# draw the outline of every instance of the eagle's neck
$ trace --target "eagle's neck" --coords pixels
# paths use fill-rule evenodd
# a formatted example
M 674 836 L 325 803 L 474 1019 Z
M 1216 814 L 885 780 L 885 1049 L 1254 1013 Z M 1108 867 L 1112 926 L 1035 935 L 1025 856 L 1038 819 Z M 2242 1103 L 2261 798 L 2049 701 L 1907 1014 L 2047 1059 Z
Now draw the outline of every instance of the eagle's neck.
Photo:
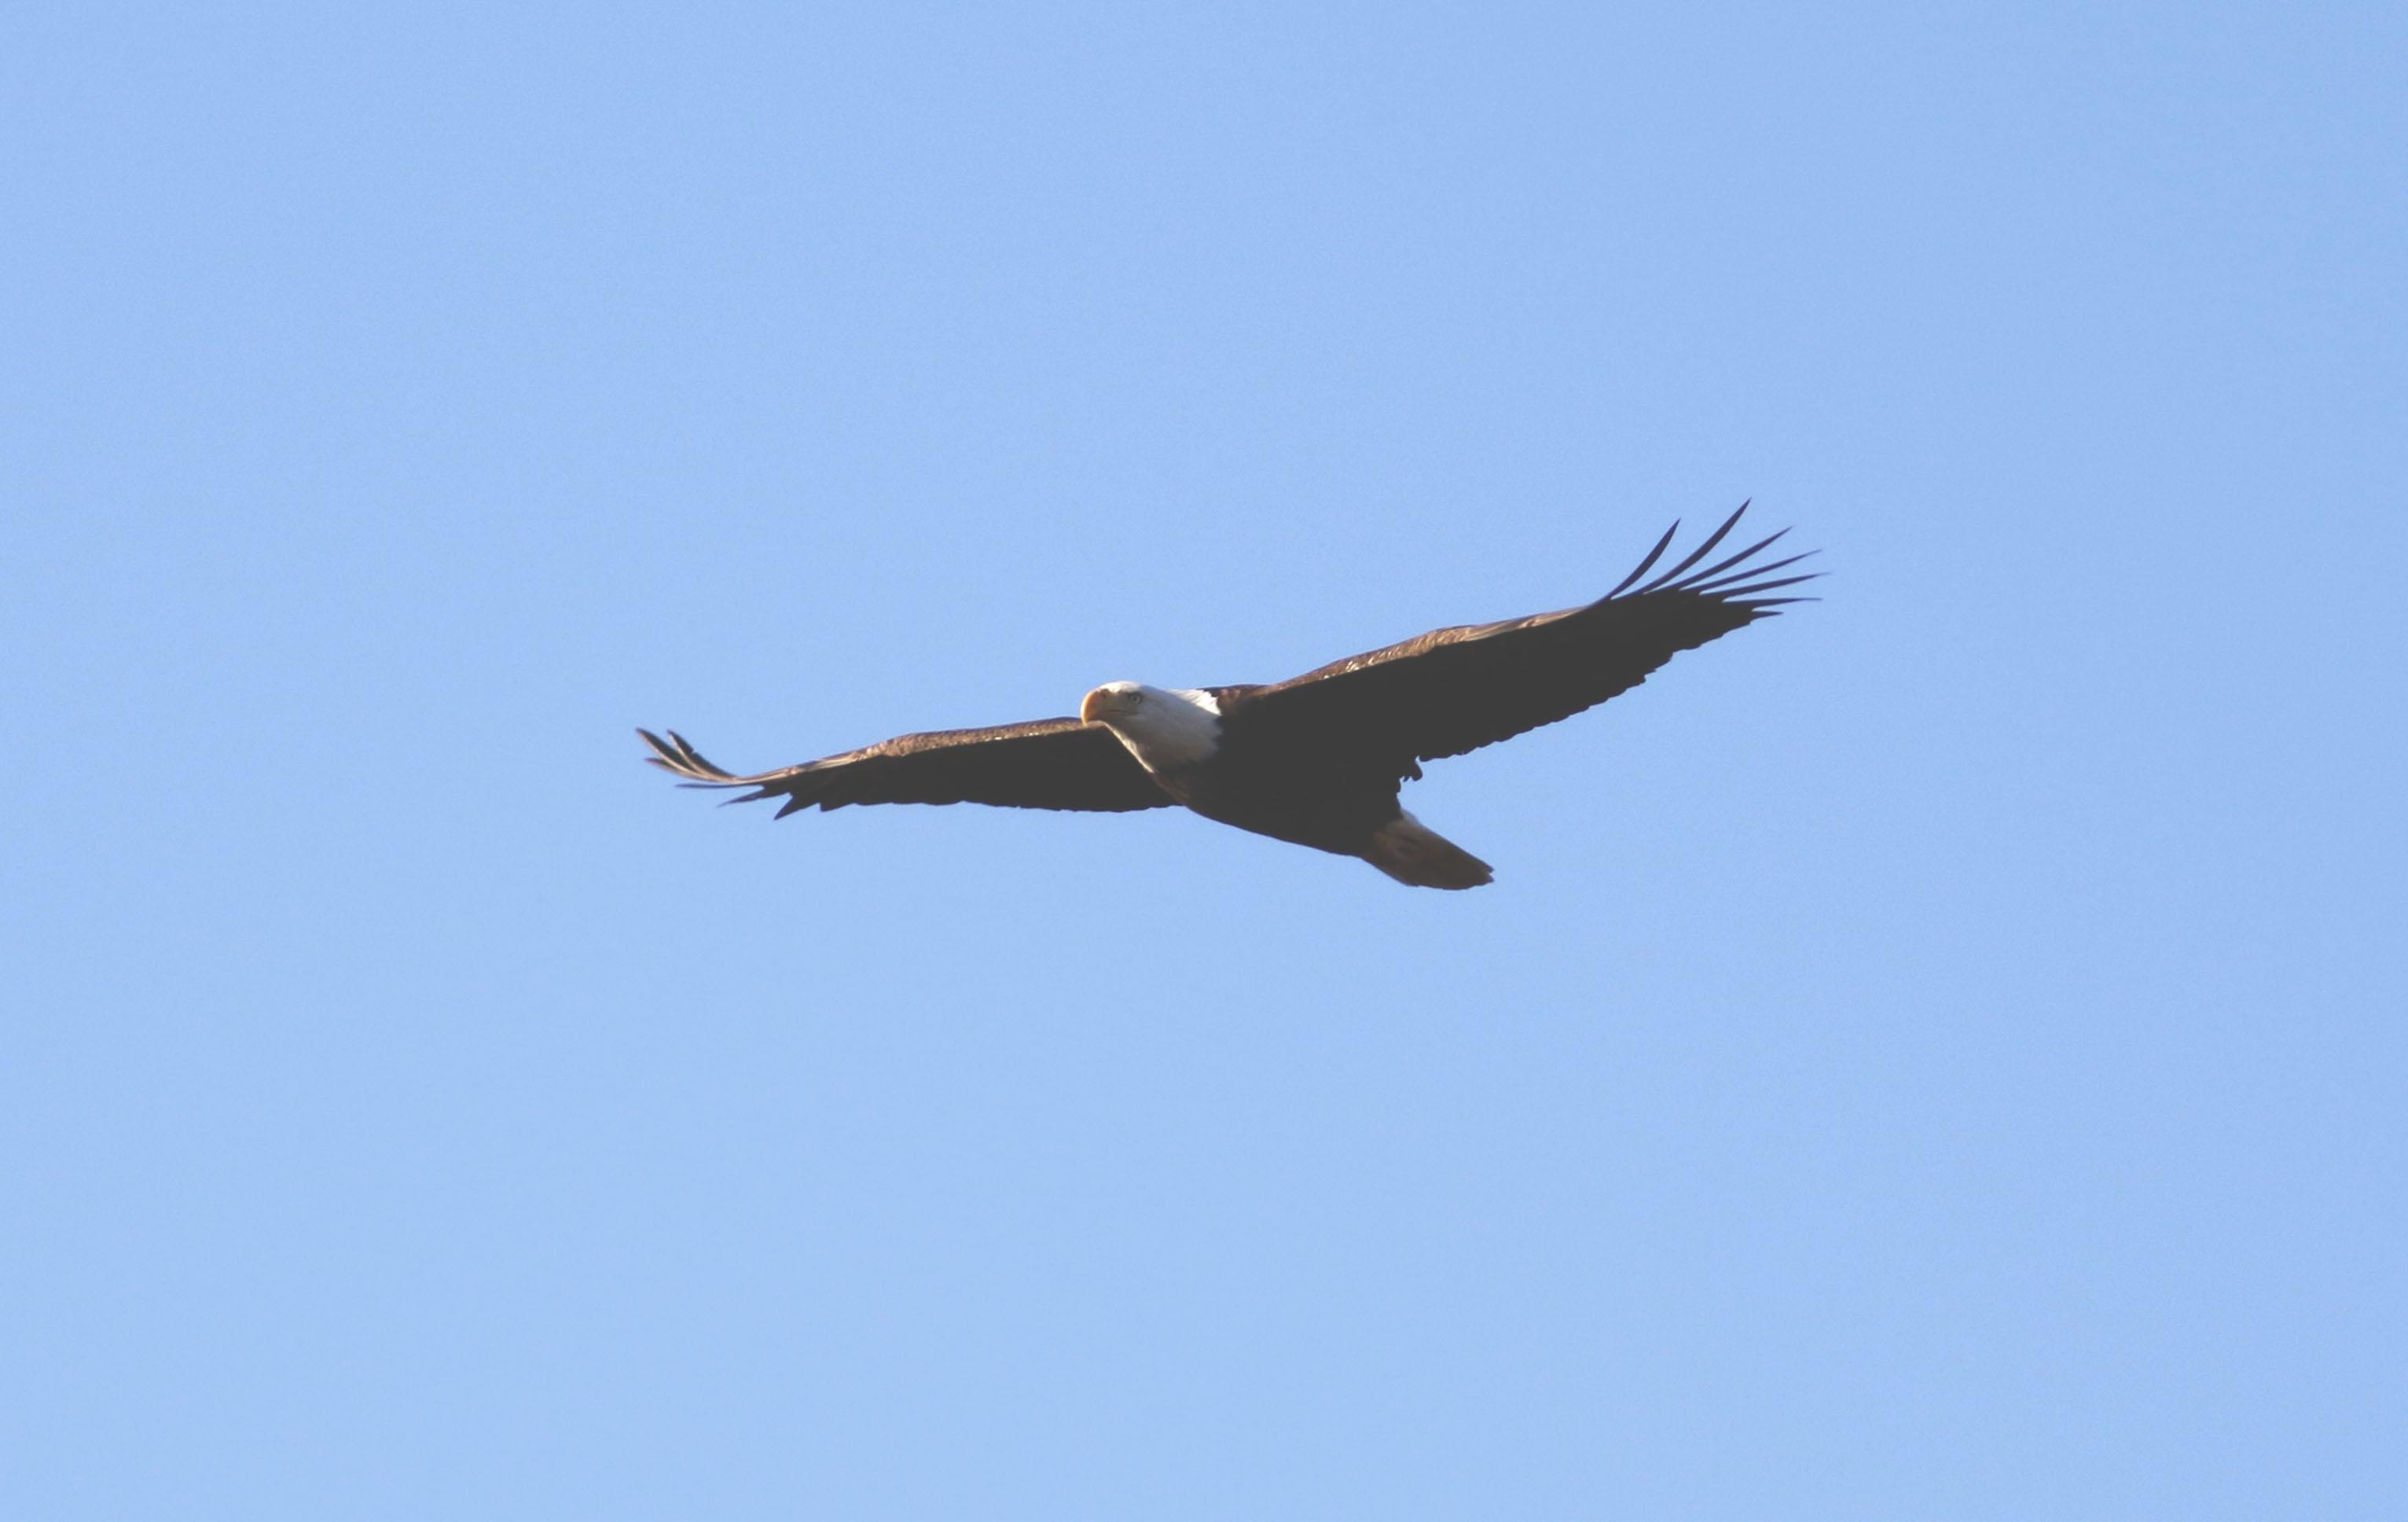
M 1147 701 L 1135 710 L 1112 715 L 1105 721 L 1126 748 L 1150 771 L 1158 775 L 1183 772 L 1210 759 L 1219 748 L 1221 730 L 1220 706 L 1211 692 L 1190 689 L 1168 690 L 1142 685 Z

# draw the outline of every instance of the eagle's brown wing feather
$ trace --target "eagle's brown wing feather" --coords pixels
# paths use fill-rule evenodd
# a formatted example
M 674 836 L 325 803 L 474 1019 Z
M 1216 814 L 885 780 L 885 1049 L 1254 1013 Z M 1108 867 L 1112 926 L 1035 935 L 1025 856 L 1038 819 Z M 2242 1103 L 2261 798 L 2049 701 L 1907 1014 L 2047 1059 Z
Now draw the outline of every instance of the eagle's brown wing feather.
M 1107 728 L 1067 717 L 995 727 L 904 735 L 855 751 L 749 777 L 732 774 L 708 761 L 673 730 L 666 738 L 637 731 L 655 754 L 646 759 L 697 787 L 753 789 L 730 802 L 782 797 L 779 817 L 813 805 L 826 811 L 853 804 L 970 802 L 1008 807 L 1120 812 L 1166 806 L 1174 802 Z
M 1758 564 L 1755 558 L 1782 537 L 1778 533 L 1701 570 L 1692 570 L 1737 524 L 1745 505 L 1673 569 L 1638 585 L 1670 543 L 1677 523 L 1635 571 L 1604 598 L 1581 607 L 1493 623 L 1443 628 L 1324 667 L 1272 686 L 1236 690 L 1251 723 L 1282 740 L 1417 776 L 1417 762 L 1459 754 L 1570 716 L 1627 691 L 1681 651 L 1695 648 L 1801 598 L 1764 595 L 1812 578 L 1770 576 L 1804 555 Z

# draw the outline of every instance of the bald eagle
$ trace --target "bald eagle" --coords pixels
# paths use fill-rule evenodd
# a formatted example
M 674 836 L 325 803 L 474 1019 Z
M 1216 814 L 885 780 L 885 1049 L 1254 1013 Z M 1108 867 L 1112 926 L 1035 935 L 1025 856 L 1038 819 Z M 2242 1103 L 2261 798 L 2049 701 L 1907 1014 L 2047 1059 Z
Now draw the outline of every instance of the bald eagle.
M 676 732 L 638 731 L 653 754 L 645 759 L 698 788 L 751 788 L 731 803 L 782 798 L 778 814 L 868 803 L 977 804 L 1115 812 L 1182 805 L 1210 819 L 1280 840 L 1361 859 L 1406 885 L 1461 890 L 1492 882 L 1492 868 L 1423 825 L 1398 803 L 1401 783 L 1422 776 L 1420 763 L 1457 755 L 1567 717 L 1627 691 L 1671 657 L 1804 599 L 1764 595 L 1813 578 L 1813 573 L 1773 575 L 1807 556 L 1757 560 L 1786 530 L 1694 571 L 1738 524 L 1746 504 L 1673 567 L 1639 585 L 1672 543 L 1678 522 L 1612 593 L 1581 607 L 1484 625 L 1442 628 L 1275 683 L 1168 689 L 1123 680 L 1087 692 L 1077 715 L 984 728 L 912 734 L 775 771 L 738 777 L 709 762 Z

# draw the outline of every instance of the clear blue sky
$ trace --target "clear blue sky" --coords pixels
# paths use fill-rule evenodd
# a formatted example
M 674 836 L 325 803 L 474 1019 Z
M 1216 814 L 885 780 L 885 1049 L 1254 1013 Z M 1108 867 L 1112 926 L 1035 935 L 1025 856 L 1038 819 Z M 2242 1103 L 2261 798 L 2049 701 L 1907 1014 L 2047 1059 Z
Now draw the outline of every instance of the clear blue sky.
M 2408 567 L 2408 26 L 2398 6 L 1549 7 L 36 7 L 1 55 L 0 694 L 14 739 L 0 867 L 0 1513 L 23 1518 L 2396 1517 L 2408 1511 L 2408 1199 L 2402 567 Z M 1825 552 L 1827 600 L 1683 657 L 1631 696 L 1429 775 L 1409 806 L 1498 868 L 1495 887 L 1444 896 L 1180 814 L 715 811 L 640 765 L 632 726 L 674 725 L 729 765 L 772 767 L 907 731 L 1067 713 L 1094 682 L 1269 680 L 1435 625 L 1569 605 L 1612 586 L 1671 518 L 1711 523 L 1744 497 Z

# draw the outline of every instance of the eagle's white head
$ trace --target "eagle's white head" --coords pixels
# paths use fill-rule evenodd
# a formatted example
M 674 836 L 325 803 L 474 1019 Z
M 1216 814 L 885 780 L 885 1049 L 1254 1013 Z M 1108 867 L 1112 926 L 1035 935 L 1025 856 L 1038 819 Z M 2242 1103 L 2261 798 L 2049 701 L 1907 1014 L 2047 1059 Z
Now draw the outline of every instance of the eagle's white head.
M 1080 709 L 1082 721 L 1105 725 L 1149 771 L 1158 773 L 1186 769 L 1208 760 L 1218 748 L 1221 726 L 1219 704 L 1209 692 L 1188 689 L 1171 690 L 1124 681 L 1107 683 L 1087 693 Z

